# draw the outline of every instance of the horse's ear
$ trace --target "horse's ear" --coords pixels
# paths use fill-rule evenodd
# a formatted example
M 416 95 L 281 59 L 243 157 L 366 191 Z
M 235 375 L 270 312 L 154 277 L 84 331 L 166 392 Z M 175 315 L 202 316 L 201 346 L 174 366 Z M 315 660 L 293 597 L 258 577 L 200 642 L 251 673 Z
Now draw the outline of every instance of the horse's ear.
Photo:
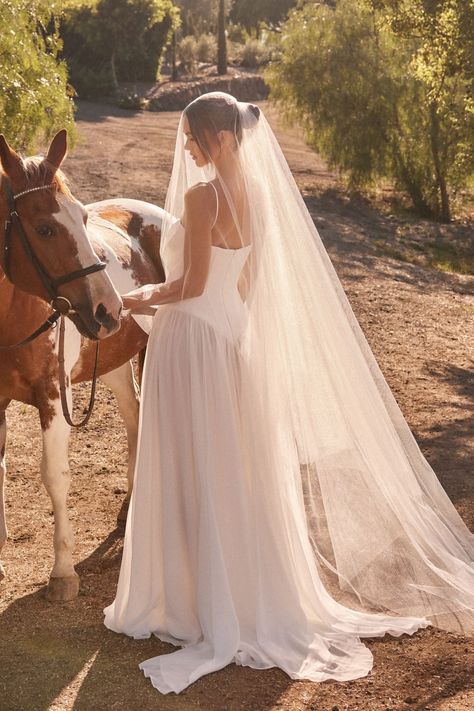
M 67 133 L 66 129 L 61 129 L 54 137 L 52 140 L 45 160 L 56 170 L 59 168 L 67 152 Z
M 10 178 L 14 178 L 18 176 L 22 173 L 22 159 L 9 145 L 3 134 L 0 134 L 0 162 L 4 171 Z

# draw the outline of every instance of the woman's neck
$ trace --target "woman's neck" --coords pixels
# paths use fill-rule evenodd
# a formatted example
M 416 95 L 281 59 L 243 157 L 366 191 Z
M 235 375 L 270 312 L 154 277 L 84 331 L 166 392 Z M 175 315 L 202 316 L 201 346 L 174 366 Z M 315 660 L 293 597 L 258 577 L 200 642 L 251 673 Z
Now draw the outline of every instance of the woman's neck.
M 239 162 L 233 156 L 225 155 L 227 156 L 214 161 L 217 177 L 221 179 L 229 186 L 236 186 L 241 183 L 242 177 Z

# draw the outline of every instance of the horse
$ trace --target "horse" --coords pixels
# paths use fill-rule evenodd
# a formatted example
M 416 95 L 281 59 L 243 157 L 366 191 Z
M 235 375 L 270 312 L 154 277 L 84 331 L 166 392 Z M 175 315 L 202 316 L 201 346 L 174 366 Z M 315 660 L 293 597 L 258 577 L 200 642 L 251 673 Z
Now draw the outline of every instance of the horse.
M 96 342 L 101 342 L 96 374 L 114 393 L 128 434 L 128 488 L 117 520 L 124 523 L 132 490 L 138 431 L 139 395 L 131 360 L 136 354 L 143 354 L 148 336 L 131 315 L 121 316 L 122 303 L 119 295 L 144 284 L 164 281 L 165 276 L 159 253 L 163 209 L 138 200 L 114 199 L 84 205 L 72 195 L 60 166 L 67 152 L 67 134 L 63 129 L 53 138 L 45 158 L 35 156 L 23 159 L 0 137 L 0 553 L 8 538 L 4 502 L 6 422 L 6 410 L 12 399 L 35 406 L 39 413 L 43 446 L 40 469 L 42 481 L 51 499 L 54 516 L 54 560 L 45 594 L 49 601 L 73 600 L 78 594 L 80 581 L 73 564 L 74 534 L 68 517 L 67 496 L 70 484 L 68 449 L 70 428 L 62 414 L 60 400 L 57 329 L 45 330 L 23 347 L 9 350 L 8 346 L 22 340 L 42 323 L 48 327 L 52 306 L 65 307 L 64 363 L 67 403 L 72 410 L 72 384 L 90 380 L 93 376 Z M 0 562 L 0 580 L 6 575 Z M 19 239 L 21 229 L 26 239 Z

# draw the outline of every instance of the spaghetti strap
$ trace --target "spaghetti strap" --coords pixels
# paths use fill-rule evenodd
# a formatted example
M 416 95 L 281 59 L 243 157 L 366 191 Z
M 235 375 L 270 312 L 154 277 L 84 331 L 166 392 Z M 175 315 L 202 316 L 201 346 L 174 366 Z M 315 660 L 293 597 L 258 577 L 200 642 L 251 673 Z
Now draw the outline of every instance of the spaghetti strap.
M 211 229 L 213 229 L 217 221 L 219 207 L 219 203 L 218 192 L 216 186 L 211 182 L 208 183 L 214 188 L 214 189 L 216 196 L 216 213 L 214 221 L 212 225 Z
M 216 196 L 216 215 L 213 223 L 211 229 L 212 230 L 216 224 L 219 210 L 219 198 L 217 189 L 215 185 L 210 181 L 207 183 L 213 186 Z M 236 217 L 233 214 L 233 220 L 241 241 L 241 246 L 246 246 L 243 237 L 241 228 Z M 225 236 L 226 236 L 230 233 L 228 231 Z M 218 244 L 213 246 L 219 246 Z M 228 249 L 225 246 L 224 249 Z M 229 249 L 233 249 L 229 247 Z

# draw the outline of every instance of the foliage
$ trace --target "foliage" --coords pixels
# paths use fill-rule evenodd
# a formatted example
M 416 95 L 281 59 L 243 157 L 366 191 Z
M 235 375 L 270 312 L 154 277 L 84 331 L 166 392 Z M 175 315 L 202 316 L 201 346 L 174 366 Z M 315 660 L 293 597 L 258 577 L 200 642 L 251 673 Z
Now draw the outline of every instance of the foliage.
M 228 27 L 228 33 L 227 33 L 229 41 L 238 44 L 245 44 L 250 37 L 249 33 L 245 27 L 241 24 L 235 23 L 230 23 Z
M 197 62 L 197 41 L 193 35 L 189 35 L 182 38 L 178 46 L 178 56 L 182 66 L 188 74 L 195 71 Z
M 178 12 L 171 0 L 99 0 L 95 3 L 71 3 L 65 12 L 61 27 L 61 35 L 64 41 L 63 53 L 71 69 L 71 80 L 81 97 L 93 96 L 117 87 L 117 81 L 154 81 L 157 77 L 164 52 L 174 30 L 179 24 Z
M 249 31 L 253 28 L 258 28 L 260 23 L 266 23 L 273 26 L 277 25 L 284 20 L 290 8 L 295 6 L 297 0 L 234 0 L 230 14 L 230 21 L 240 23 L 246 27 Z
M 217 18 L 217 8 L 218 0 L 175 0 L 175 3 L 180 9 L 183 28 L 183 33 L 186 35 L 192 34 L 196 36 L 206 33 L 214 32 L 216 28 Z
M 250 38 L 241 49 L 239 58 L 239 62 L 242 66 L 249 67 L 258 67 L 266 63 L 270 58 L 270 51 L 266 44 L 261 40 Z
M 397 185 L 407 191 L 420 213 L 450 220 L 448 192 L 453 193 L 467 182 L 472 169 L 469 165 L 469 133 L 472 128 L 472 105 L 468 92 L 466 52 L 458 46 L 460 38 L 459 21 L 453 17 L 452 8 L 463 3 L 458 0 L 441 0 L 430 3 L 437 19 L 444 15 L 445 29 L 441 30 L 438 21 L 426 21 L 425 31 L 419 21 L 408 24 L 408 10 L 403 24 L 394 9 L 398 0 L 339 0 L 336 6 L 307 4 L 292 13 L 282 29 L 279 55 L 271 63 L 266 75 L 273 98 L 279 102 L 289 117 L 303 122 L 311 143 L 330 163 L 346 172 L 351 186 L 361 187 L 382 176 L 394 177 Z M 424 0 L 414 0 L 409 7 L 420 6 Z
M 123 90 L 118 93 L 116 100 L 116 104 L 122 108 L 140 111 L 147 109 L 149 105 L 149 100 L 146 98 L 135 92 L 127 90 Z
M 34 150 L 37 141 L 49 138 L 60 128 L 67 127 L 74 136 L 73 105 L 67 82 L 67 67 L 57 58 L 61 43 L 56 30 L 55 19 L 59 11 L 58 5 L 44 0 L 3 0 L 0 4 L 0 27 L 9 29 L 0 33 L 0 74 L 1 80 L 0 103 L 0 129 L 15 148 L 25 151 Z
M 410 73 L 424 86 L 430 118 L 429 125 L 434 170 L 441 203 L 440 210 L 444 219 L 449 220 L 449 200 L 447 192 L 446 176 L 453 187 L 463 185 L 473 170 L 474 160 L 474 148 L 472 140 L 474 133 L 474 6 L 471 0 L 400 0 L 371 0 L 371 5 L 375 11 L 383 12 L 384 21 L 394 35 L 404 41 L 409 41 L 415 45 L 411 60 Z
M 211 34 L 201 34 L 197 40 L 196 47 L 196 54 L 198 61 L 205 63 L 210 63 L 215 62 L 217 50 L 217 41 L 215 36 Z

